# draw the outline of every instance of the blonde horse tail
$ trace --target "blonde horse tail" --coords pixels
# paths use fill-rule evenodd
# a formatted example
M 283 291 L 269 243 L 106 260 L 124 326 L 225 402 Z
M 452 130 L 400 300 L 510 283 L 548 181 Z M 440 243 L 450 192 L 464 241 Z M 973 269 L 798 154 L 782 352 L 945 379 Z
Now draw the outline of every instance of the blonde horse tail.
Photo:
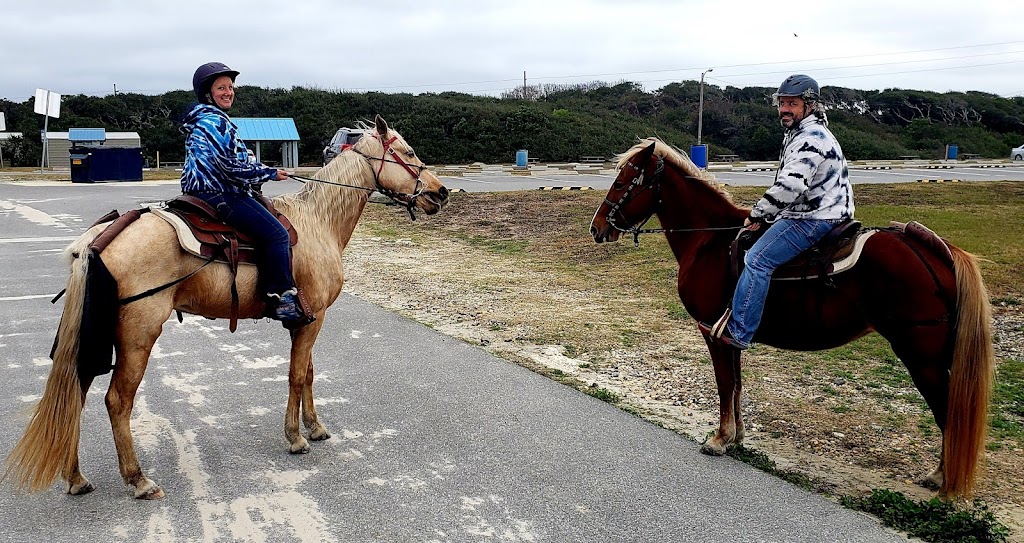
M 3 479 L 10 478 L 16 487 L 34 492 L 48 488 L 58 476 L 69 477 L 77 462 L 77 447 L 80 435 L 80 422 L 85 392 L 79 378 L 77 365 L 80 331 L 83 315 L 86 279 L 88 271 L 88 245 L 93 237 L 88 232 L 64 250 L 71 262 L 71 273 L 67 284 L 64 311 L 58 328 L 56 349 L 53 355 L 53 362 L 42 398 L 35 406 L 25 431 L 8 458 Z
M 988 424 L 987 415 L 993 380 L 994 362 L 989 298 L 974 256 L 951 245 L 957 286 L 957 307 L 956 336 L 951 370 L 946 423 L 943 435 L 943 483 L 940 491 L 943 495 L 955 498 L 971 498 L 976 481 L 976 470 L 984 450 Z

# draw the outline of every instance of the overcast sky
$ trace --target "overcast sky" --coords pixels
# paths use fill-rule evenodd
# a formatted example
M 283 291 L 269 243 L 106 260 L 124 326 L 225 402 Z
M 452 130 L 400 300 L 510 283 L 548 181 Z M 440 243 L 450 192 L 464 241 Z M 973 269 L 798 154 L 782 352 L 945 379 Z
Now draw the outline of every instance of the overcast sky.
M 793 2 L 705 0 L 529 0 L 373 1 L 293 0 L 203 1 L 95 0 L 0 0 L 0 97 L 23 103 L 40 87 L 63 94 L 106 95 L 114 90 L 150 94 L 189 88 L 196 66 L 216 59 L 242 72 L 238 84 L 286 88 L 301 86 L 338 90 L 422 93 L 452 91 L 494 95 L 522 83 L 525 70 L 528 84 L 634 80 L 653 90 L 673 81 L 696 80 L 710 67 L 706 83 L 719 86 L 776 86 L 789 73 L 807 73 L 823 84 L 862 89 L 904 88 L 942 92 L 976 90 L 1007 96 L 1024 96 L 1024 11 L 1004 0 L 884 0 Z

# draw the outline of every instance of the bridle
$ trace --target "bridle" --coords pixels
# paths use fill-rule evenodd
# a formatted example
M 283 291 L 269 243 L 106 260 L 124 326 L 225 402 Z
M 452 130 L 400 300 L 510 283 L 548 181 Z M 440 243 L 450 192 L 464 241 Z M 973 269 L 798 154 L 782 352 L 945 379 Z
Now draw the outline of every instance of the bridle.
M 354 147 L 347 149 L 363 157 L 367 162 L 374 177 L 375 188 L 372 188 L 293 175 L 288 176 L 301 182 L 314 182 L 363 190 L 371 193 L 378 192 L 389 198 L 396 204 L 402 205 L 410 214 L 411 220 L 416 221 L 414 211 L 417 200 L 422 195 L 424 188 L 421 176 L 423 171 L 427 170 L 427 166 L 410 164 L 401 157 L 391 145 L 397 140 L 397 135 L 385 140 L 378 134 L 373 134 L 372 137 L 379 140 L 384 148 L 381 158 L 367 155 Z M 380 175 L 386 163 L 398 164 L 415 179 L 416 183 L 414 193 L 405 193 L 386 188 L 380 183 Z M 374 169 L 372 161 L 379 161 L 381 167 Z
M 709 231 L 738 230 L 743 226 L 735 227 L 675 228 L 670 229 L 662 228 L 642 228 L 654 216 L 662 204 L 661 185 L 662 176 L 665 168 L 663 156 L 656 156 L 657 160 L 655 169 L 650 178 L 648 183 L 644 183 L 645 169 L 630 162 L 626 163 L 622 168 L 631 168 L 636 174 L 617 202 L 613 202 L 606 197 L 603 202 L 610 208 L 606 216 L 609 225 L 621 233 L 632 234 L 635 246 L 639 248 L 639 238 L 640 234 L 659 233 L 704 232 Z M 616 216 L 629 223 L 621 209 L 635 197 L 648 189 L 652 190 L 655 202 L 647 216 L 634 226 L 626 227 L 619 226 L 615 221 Z

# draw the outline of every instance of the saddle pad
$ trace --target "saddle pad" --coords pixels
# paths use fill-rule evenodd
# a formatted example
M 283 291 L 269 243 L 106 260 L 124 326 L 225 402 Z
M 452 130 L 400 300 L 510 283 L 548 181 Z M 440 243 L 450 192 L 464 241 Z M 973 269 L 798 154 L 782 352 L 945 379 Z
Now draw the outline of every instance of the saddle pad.
M 196 238 L 188 224 L 186 224 L 182 218 L 160 206 L 150 206 L 150 211 L 170 224 L 174 229 L 178 238 L 181 247 L 191 254 L 204 258 L 210 258 L 202 253 L 202 243 Z M 253 262 L 241 261 L 240 264 L 245 265 L 256 265 Z
M 862 254 L 863 248 L 869 238 L 878 231 L 874 229 L 859 232 L 853 243 L 853 247 L 850 253 L 841 259 L 832 263 L 827 275 L 834 275 L 851 269 L 857 262 Z M 807 275 L 789 277 L 772 277 L 772 281 L 783 281 L 802 280 L 820 276 L 817 274 Z

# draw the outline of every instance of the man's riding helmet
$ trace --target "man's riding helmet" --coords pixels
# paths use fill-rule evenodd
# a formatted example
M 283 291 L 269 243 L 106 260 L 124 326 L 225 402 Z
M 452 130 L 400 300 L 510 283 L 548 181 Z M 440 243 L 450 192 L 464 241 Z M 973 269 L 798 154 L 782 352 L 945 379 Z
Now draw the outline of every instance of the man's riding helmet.
M 817 82 L 812 78 L 806 75 L 799 74 L 795 74 L 786 78 L 779 87 L 777 92 L 772 96 L 773 102 L 777 105 L 779 97 L 802 97 L 805 101 L 816 102 L 820 99 L 820 88 Z
M 210 62 L 199 67 L 195 72 L 193 78 L 193 87 L 196 98 L 201 103 L 209 103 L 207 96 L 215 79 L 225 75 L 230 77 L 233 82 L 239 73 L 238 71 L 233 70 L 223 63 L 217 62 Z

